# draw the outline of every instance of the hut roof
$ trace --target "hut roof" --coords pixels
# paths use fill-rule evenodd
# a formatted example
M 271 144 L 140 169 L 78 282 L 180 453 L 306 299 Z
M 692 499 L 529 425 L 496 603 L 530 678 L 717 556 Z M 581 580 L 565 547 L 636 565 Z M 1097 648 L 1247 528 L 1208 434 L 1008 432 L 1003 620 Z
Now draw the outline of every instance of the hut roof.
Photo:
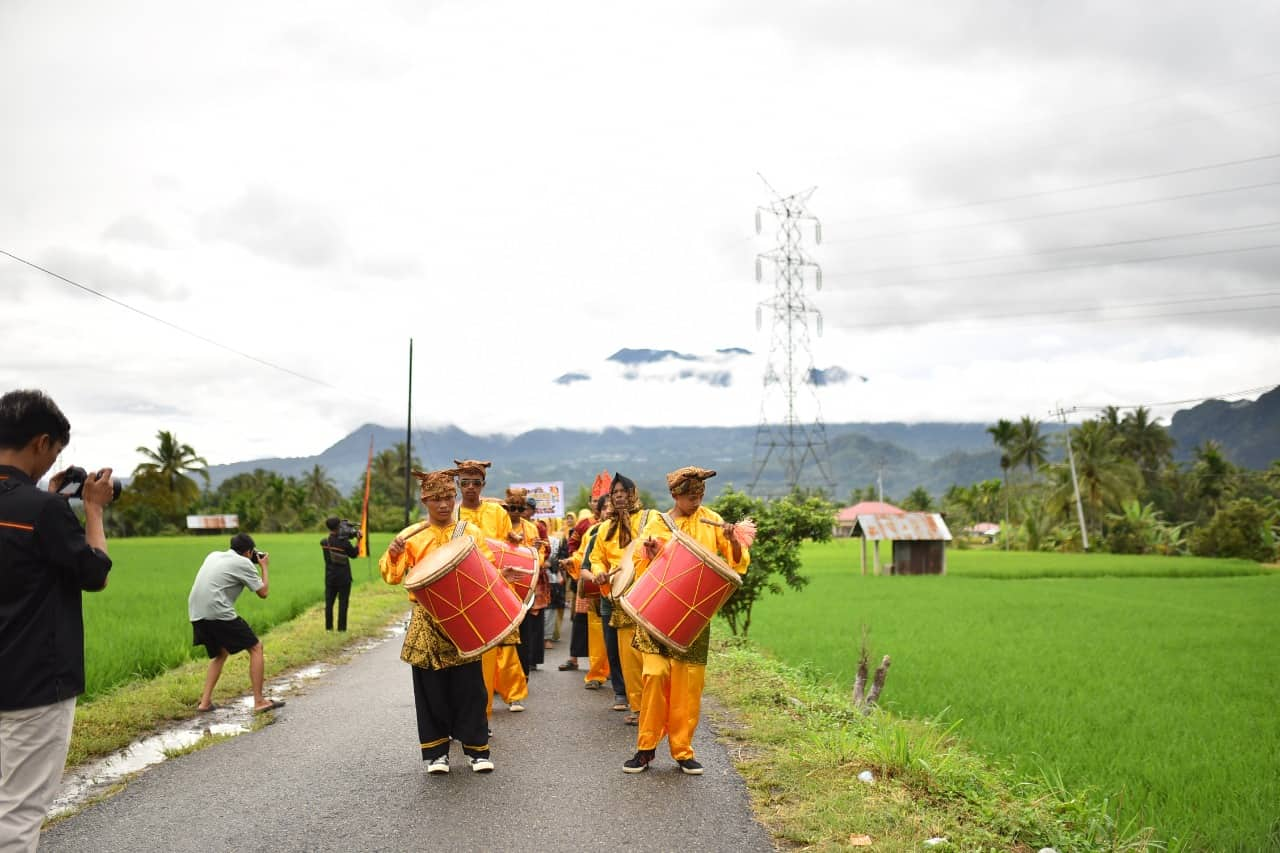
M 852 533 L 855 537 L 862 536 L 871 541 L 949 541 L 953 538 L 939 513 L 911 512 L 895 514 L 863 514 L 858 516 Z
M 864 501 L 839 510 L 836 517 L 838 522 L 853 522 L 861 515 L 867 514 L 888 515 L 902 515 L 905 511 L 888 503 L 876 501 Z

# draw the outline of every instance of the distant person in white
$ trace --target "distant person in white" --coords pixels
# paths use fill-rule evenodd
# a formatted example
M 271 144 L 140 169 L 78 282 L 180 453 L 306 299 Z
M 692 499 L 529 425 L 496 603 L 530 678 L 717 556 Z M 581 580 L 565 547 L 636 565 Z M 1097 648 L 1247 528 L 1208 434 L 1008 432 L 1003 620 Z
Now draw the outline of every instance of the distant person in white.
M 211 660 L 197 711 L 204 712 L 215 710 L 213 692 L 228 656 L 247 649 L 250 660 L 250 677 L 254 699 L 253 711 L 260 712 L 284 706 L 284 700 L 267 699 L 263 693 L 264 669 L 264 653 L 262 644 L 246 621 L 237 614 L 234 605 L 242 590 L 248 587 L 264 600 L 269 592 L 268 554 L 257 550 L 253 539 L 245 532 L 231 537 L 230 550 L 209 553 L 197 574 L 188 599 L 189 618 L 193 628 L 193 645 L 204 645 Z

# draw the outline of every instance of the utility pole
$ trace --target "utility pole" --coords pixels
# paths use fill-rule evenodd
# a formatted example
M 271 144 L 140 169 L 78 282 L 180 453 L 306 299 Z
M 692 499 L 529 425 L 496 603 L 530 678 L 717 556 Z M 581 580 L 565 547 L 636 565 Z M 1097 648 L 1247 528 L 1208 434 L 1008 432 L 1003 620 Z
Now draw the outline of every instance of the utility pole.
M 412 505 L 411 492 L 411 462 L 412 458 L 411 441 L 412 418 L 413 358 L 413 338 L 409 340 L 408 386 L 408 397 L 405 452 L 405 488 L 404 527 L 408 528 L 410 521 L 410 514 Z
M 821 224 L 805 207 L 816 186 L 788 196 L 780 195 L 765 181 L 773 198 L 769 205 L 755 209 L 756 234 L 762 233 L 762 214 L 777 219 L 778 246 L 768 252 L 757 254 L 755 261 L 756 282 L 763 281 L 765 261 L 773 266 L 774 293 L 771 299 L 757 303 L 756 316 L 757 330 L 762 326 L 763 309 L 767 307 L 773 316 L 771 343 L 764 379 L 760 421 L 755 438 L 753 457 L 755 473 L 748 492 L 779 491 L 776 487 L 759 487 L 772 459 L 781 465 L 782 492 L 789 493 L 806 482 L 806 471 L 813 470 L 814 476 L 807 481 L 830 492 L 835 486 L 827 470 L 828 445 L 815 388 L 816 375 L 809 343 L 809 321 L 813 319 L 818 336 L 822 330 L 822 315 L 805 297 L 806 276 L 821 290 L 821 267 L 807 255 L 802 245 L 801 225 L 812 223 L 816 243 L 821 243 Z M 813 422 L 803 422 L 797 411 L 797 393 L 805 383 L 813 394 Z
M 1065 437 L 1076 506 L 1082 537 L 1082 546 L 1086 553 L 1089 549 L 1087 531 L 1082 505 L 1070 434 L 1070 427 L 1067 426 Z M 1060 404 L 1055 413 L 1066 427 L 1067 424 L 1066 417 L 1067 413 L 1077 411 L 1074 407 L 1069 410 L 1064 410 Z

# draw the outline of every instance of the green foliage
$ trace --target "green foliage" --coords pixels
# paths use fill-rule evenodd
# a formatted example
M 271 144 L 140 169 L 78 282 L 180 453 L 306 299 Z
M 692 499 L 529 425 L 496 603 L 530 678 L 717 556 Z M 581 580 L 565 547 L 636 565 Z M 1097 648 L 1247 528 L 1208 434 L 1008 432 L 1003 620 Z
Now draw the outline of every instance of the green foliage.
M 756 498 L 728 487 L 710 506 L 727 521 L 734 522 L 751 517 L 757 526 L 757 537 L 750 551 L 751 561 L 741 587 L 719 611 L 727 620 L 734 635 L 747 636 L 751 625 L 752 608 L 764 595 L 781 593 L 784 585 L 794 590 L 802 589 L 807 580 L 801 573 L 799 546 L 804 540 L 825 541 L 831 538 L 834 521 L 834 507 L 821 497 L 794 495 L 775 500 Z
M 932 498 L 926 489 L 922 486 L 918 486 L 912 490 L 904 500 L 902 504 L 903 508 L 909 511 L 928 512 L 934 510 Z
M 1206 525 L 1198 528 L 1190 537 L 1189 546 L 1192 553 L 1202 556 L 1221 557 L 1238 557 L 1265 562 L 1277 560 L 1277 529 L 1280 525 L 1280 514 L 1274 505 L 1269 507 L 1247 498 L 1231 501 L 1217 511 Z

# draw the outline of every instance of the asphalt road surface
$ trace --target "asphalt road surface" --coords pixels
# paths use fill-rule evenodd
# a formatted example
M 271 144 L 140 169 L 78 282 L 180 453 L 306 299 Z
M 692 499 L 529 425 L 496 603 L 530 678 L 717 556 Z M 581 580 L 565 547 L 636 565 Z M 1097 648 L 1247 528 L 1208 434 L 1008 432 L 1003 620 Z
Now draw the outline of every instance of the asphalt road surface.
M 773 851 L 767 832 L 752 818 L 745 786 L 703 718 L 694 747 L 706 770 L 703 776 L 685 776 L 671 759 L 664 740 L 648 772 L 625 775 L 620 764 L 634 753 L 635 727 L 623 725 L 623 713 L 612 711 L 612 690 L 585 691 L 581 672 L 557 672 L 567 641 L 548 651 L 544 669 L 532 673 L 527 711 L 513 714 L 495 699 L 491 745 L 496 771 L 481 775 L 471 772 L 457 742 L 451 746 L 452 773 L 428 776 L 418 750 L 411 683 L 406 664 L 399 661 L 399 637 L 368 650 L 289 697 L 273 724 L 150 768 L 119 793 L 46 830 L 41 839 L 41 851 L 293 851 L 542 850 Z

